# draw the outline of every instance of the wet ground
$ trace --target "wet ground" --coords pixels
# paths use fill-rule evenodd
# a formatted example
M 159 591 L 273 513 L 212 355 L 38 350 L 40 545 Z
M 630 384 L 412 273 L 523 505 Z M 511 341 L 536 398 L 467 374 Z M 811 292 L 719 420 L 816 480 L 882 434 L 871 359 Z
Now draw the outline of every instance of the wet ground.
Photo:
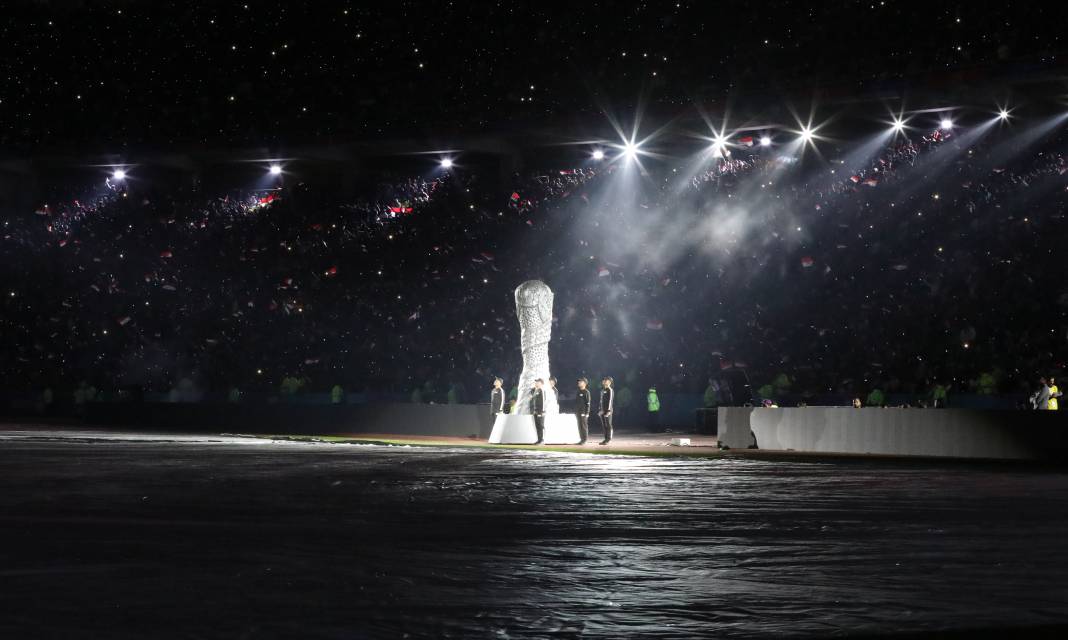
M 561 637 L 626 638 L 833 636 L 960 631 L 963 639 L 984 628 L 993 638 L 1068 631 L 1068 473 L 1028 467 L 848 460 L 795 462 L 742 459 L 678 459 L 535 452 L 277 442 L 235 438 L 138 436 L 0 429 L 0 637 L 378 638 L 419 637 L 508 638 Z

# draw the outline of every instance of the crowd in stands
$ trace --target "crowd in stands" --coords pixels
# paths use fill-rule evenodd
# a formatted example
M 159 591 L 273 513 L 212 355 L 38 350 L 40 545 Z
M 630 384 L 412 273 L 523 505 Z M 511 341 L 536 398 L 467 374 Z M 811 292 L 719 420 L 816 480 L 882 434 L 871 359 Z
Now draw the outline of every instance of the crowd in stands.
M 928 396 L 936 386 L 974 394 L 1024 393 L 1040 374 L 1061 371 L 1068 332 L 1068 287 L 1061 276 L 1068 180 L 1064 133 L 1057 129 L 1021 149 L 1005 151 L 1011 132 L 979 137 L 939 130 L 892 143 L 872 157 L 797 158 L 758 148 L 737 147 L 690 176 L 668 161 L 642 160 L 651 177 L 628 183 L 624 161 L 523 173 L 502 187 L 460 168 L 426 177 L 390 178 L 358 198 L 305 184 L 219 196 L 190 188 L 142 192 L 134 180 L 109 181 L 92 194 L 42 202 L 35 211 L 5 212 L 0 237 L 0 268 L 3 274 L 0 375 L 7 390 L 92 390 L 106 396 L 132 387 L 157 391 L 192 388 L 222 393 L 372 390 L 424 402 L 476 401 L 494 375 L 513 385 L 522 366 L 512 290 L 525 279 L 543 278 L 556 293 L 551 361 L 565 391 L 574 377 L 615 375 L 621 398 L 656 383 L 661 392 L 703 393 L 711 374 L 744 369 L 760 394 L 808 398 L 831 392 L 879 400 L 883 393 Z

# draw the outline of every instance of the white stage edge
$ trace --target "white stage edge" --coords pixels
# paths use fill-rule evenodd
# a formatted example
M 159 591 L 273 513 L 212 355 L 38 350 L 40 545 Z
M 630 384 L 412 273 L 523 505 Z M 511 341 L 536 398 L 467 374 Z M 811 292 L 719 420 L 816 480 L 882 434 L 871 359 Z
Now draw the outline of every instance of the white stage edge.
M 493 428 L 488 442 L 492 444 L 533 444 L 537 439 L 533 415 L 501 414 L 496 417 Z M 545 421 L 544 440 L 545 444 L 576 444 L 580 441 L 576 416 L 572 414 L 545 414 Z

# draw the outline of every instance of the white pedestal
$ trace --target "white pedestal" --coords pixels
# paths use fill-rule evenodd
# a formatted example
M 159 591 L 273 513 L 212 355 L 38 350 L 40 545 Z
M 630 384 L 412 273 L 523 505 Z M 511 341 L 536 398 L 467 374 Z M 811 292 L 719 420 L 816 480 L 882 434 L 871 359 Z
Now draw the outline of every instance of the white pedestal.
M 533 444 L 537 439 L 533 416 L 528 415 L 502 414 L 497 416 L 488 442 L 492 444 Z M 544 440 L 545 444 L 576 444 L 580 441 L 576 416 L 572 414 L 545 414 L 545 421 Z

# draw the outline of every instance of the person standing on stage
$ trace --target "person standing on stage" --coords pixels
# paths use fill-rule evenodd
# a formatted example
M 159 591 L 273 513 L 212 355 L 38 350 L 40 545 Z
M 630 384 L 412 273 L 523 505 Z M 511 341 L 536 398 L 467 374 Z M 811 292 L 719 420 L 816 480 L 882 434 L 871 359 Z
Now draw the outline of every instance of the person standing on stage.
M 605 377 L 602 382 L 602 389 L 600 399 L 600 410 L 599 414 L 604 432 L 604 440 L 599 444 L 604 445 L 609 444 L 612 439 L 613 432 L 612 419 L 614 399 L 614 391 L 612 387 L 613 381 L 612 377 Z
M 556 409 L 551 411 L 558 414 L 559 410 L 560 394 L 557 385 L 557 379 L 551 376 L 548 380 L 548 387 L 551 392 L 548 404 L 551 410 L 554 406 Z
M 591 407 L 591 394 L 587 387 L 589 382 L 584 378 L 580 378 L 577 383 L 578 389 L 576 399 L 576 411 L 580 440 L 578 444 L 585 444 L 588 437 L 588 419 Z
M 491 415 L 495 417 L 500 414 L 504 413 L 505 399 L 505 395 L 502 387 L 503 381 L 499 378 L 495 378 L 493 384 L 493 388 L 491 392 L 491 401 L 490 405 L 491 409 Z
M 530 400 L 530 411 L 534 420 L 537 437 L 537 441 L 533 444 L 538 445 L 543 444 L 544 438 L 544 401 L 543 380 L 539 378 L 535 380 Z

